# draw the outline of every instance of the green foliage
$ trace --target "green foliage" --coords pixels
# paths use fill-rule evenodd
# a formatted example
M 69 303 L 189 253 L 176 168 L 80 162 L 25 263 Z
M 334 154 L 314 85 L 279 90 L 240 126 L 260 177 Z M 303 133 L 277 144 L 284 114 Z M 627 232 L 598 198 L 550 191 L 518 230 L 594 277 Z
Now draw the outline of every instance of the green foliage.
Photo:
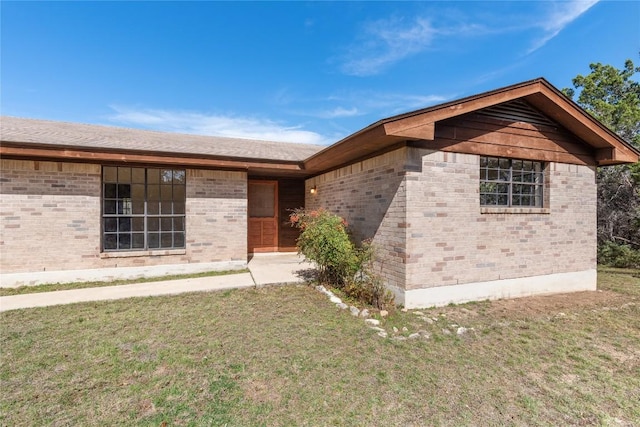
M 572 80 L 574 88 L 580 90 L 576 102 L 584 109 L 630 143 L 640 148 L 640 83 L 634 79 L 640 71 L 629 58 L 621 69 L 599 63 L 590 64 L 591 71 L 587 76 L 579 75 Z M 597 173 L 598 189 L 598 241 L 600 249 L 606 253 L 613 247 L 618 247 L 620 242 L 640 250 L 640 162 L 632 165 L 624 165 L 599 168 Z M 566 88 L 562 90 L 568 97 L 574 97 L 576 93 L 575 89 Z M 601 259 L 611 259 L 608 255 Z
M 323 209 L 308 212 L 303 209 L 297 209 L 290 216 L 290 223 L 301 230 L 297 243 L 298 250 L 307 259 L 315 263 L 318 269 L 320 282 L 334 285 L 341 288 L 358 270 L 361 263 L 359 259 L 359 252 L 349 237 L 346 226 L 346 222 L 341 218 Z
M 598 263 L 619 268 L 640 268 L 640 251 L 634 249 L 627 245 L 623 245 L 608 241 L 598 247 Z
M 359 251 L 359 269 L 355 276 L 348 280 L 343 290 L 347 295 L 362 302 L 373 306 L 379 309 L 391 309 L 395 306 L 394 295 L 385 287 L 381 277 L 374 272 L 374 267 L 373 262 L 375 255 L 375 250 L 370 241 L 364 241 Z
M 296 209 L 290 216 L 291 225 L 300 229 L 300 235 L 297 241 L 298 251 L 307 259 L 316 264 L 318 272 L 318 279 L 320 283 L 338 288 L 350 297 L 379 308 L 389 308 L 393 306 L 393 295 L 385 288 L 379 275 L 375 274 L 373 267 L 373 260 L 376 252 L 370 242 L 366 241 L 358 248 L 349 236 L 346 220 L 324 209 L 309 211 L 302 209 Z
M 610 65 L 604 65 L 600 63 L 594 63 L 590 64 L 591 73 L 585 76 L 579 74 L 572 81 L 575 88 L 581 90 L 576 101 L 580 106 L 626 140 L 640 147 L 640 83 L 632 79 L 636 73 L 640 73 L 640 67 L 636 67 L 629 58 L 624 64 L 624 68 L 620 70 Z M 562 91 L 571 98 L 575 95 L 574 89 L 567 88 Z

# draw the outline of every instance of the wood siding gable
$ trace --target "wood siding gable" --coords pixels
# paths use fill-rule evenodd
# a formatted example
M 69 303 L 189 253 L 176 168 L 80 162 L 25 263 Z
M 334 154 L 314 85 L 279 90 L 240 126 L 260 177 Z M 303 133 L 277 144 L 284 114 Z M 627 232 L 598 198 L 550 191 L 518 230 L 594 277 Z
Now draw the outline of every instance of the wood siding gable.
M 424 146 L 444 151 L 546 161 L 575 164 L 596 165 L 595 155 L 596 150 L 578 139 L 561 125 L 555 122 L 523 100 L 515 100 L 442 121 L 437 123 L 434 140 L 425 142 Z

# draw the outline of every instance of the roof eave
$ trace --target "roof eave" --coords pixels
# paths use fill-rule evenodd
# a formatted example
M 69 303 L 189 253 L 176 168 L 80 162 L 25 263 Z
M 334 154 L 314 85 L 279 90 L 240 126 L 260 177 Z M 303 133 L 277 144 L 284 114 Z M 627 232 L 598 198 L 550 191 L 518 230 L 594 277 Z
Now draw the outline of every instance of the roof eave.
M 532 80 L 423 109 L 383 119 L 363 129 L 324 149 L 305 160 L 304 164 L 307 169 L 315 172 L 321 166 L 328 168 L 364 157 L 373 152 L 383 150 L 403 140 L 434 140 L 435 126 L 437 122 L 499 104 L 517 99 L 524 99 L 562 125 L 596 150 L 595 162 L 601 166 L 637 162 L 640 155 L 639 151 L 595 119 L 543 78 L 537 78 Z M 366 144 L 369 137 L 374 144 L 368 143 L 366 150 L 357 153 L 349 147 Z
M 0 157 L 5 158 L 79 162 L 112 162 L 151 165 L 179 165 L 184 167 L 205 168 L 217 168 L 231 170 L 280 172 L 289 175 L 306 175 L 302 162 L 218 156 L 162 152 L 148 152 L 128 150 L 89 149 L 85 147 L 72 147 L 50 146 L 43 144 L 26 144 L 13 141 L 0 141 Z

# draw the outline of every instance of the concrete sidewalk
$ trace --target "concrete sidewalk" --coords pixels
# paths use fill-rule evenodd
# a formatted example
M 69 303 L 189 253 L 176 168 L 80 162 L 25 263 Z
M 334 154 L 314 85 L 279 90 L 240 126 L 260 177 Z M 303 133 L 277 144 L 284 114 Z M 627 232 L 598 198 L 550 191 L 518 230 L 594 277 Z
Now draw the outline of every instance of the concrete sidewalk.
M 39 307 L 94 301 L 113 300 L 126 298 L 177 294 L 190 292 L 213 291 L 277 284 L 303 282 L 305 274 L 311 269 L 313 265 L 301 261 L 297 254 L 259 254 L 252 257 L 248 264 L 250 273 L 231 274 L 218 276 L 149 282 L 136 284 L 77 289 L 0 297 L 0 312 L 24 308 Z
M 257 286 L 288 283 L 292 283 L 304 281 L 305 276 L 308 276 L 313 269 L 313 264 L 304 261 L 303 258 L 294 253 L 269 253 L 265 254 L 256 254 L 252 255 L 248 263 L 248 267 Z

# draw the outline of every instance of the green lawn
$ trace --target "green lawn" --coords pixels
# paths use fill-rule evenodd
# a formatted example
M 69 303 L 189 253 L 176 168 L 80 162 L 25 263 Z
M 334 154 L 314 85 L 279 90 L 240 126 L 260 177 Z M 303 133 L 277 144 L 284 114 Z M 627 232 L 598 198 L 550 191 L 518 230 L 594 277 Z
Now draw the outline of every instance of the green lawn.
M 600 292 L 487 302 L 394 314 L 382 323 L 390 338 L 380 338 L 360 320 L 341 310 L 309 286 L 290 286 L 81 304 L 0 313 L 0 425 L 174 425 L 285 426 L 294 425 L 415 426 L 432 425 L 640 425 L 640 280 L 638 271 L 610 270 L 600 272 Z M 398 339 L 420 330 L 431 338 Z M 474 329 L 457 336 L 457 326 Z

